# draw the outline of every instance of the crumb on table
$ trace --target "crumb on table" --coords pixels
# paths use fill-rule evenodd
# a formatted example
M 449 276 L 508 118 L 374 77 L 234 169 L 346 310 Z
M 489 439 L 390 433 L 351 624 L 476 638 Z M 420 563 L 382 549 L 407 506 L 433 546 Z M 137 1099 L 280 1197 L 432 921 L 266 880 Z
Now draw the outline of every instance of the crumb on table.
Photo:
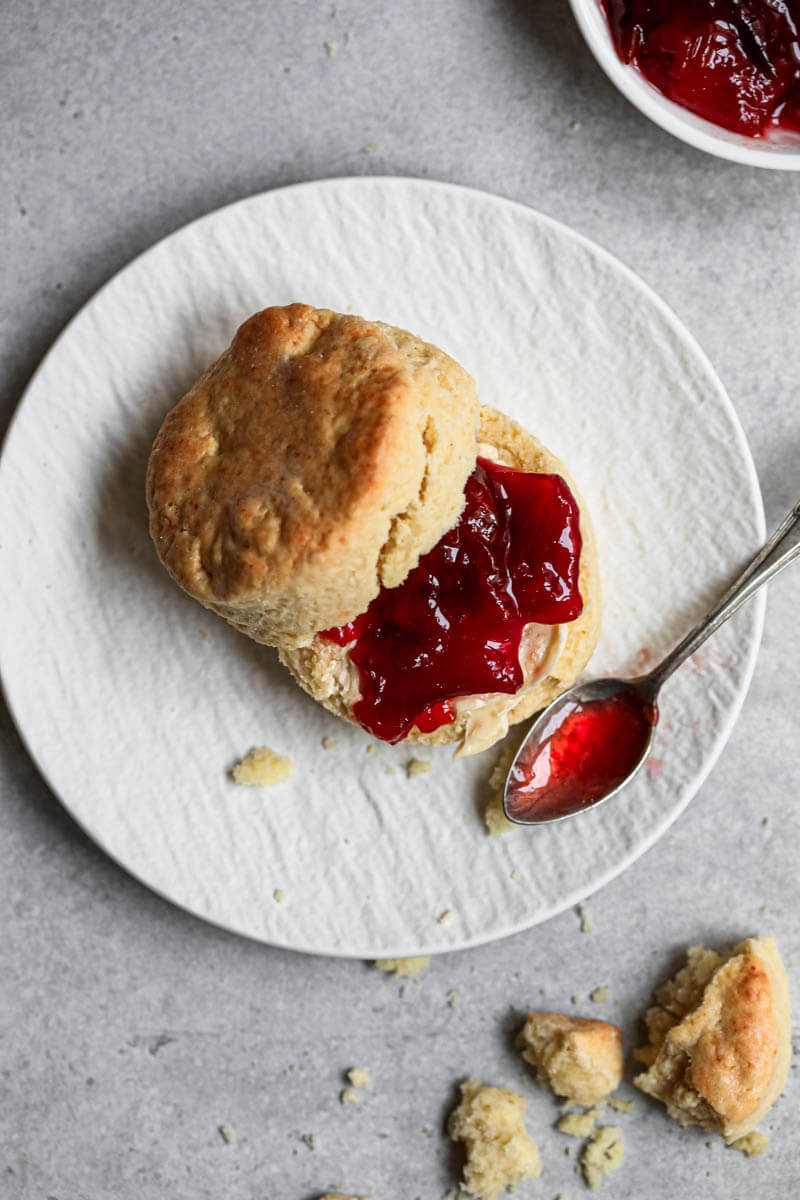
M 393 974 L 399 977 L 417 979 L 423 970 L 429 966 L 431 961 L 430 955 L 404 958 L 391 958 L 375 960 L 374 967 L 378 970 Z
M 432 769 L 432 765 L 430 762 L 416 758 L 411 758 L 405 765 L 406 773 L 408 778 L 414 778 L 429 773 Z
M 347 1078 L 353 1087 L 359 1089 L 369 1088 L 371 1085 L 371 1078 L 369 1073 L 365 1068 L 353 1067 L 346 1072 Z
M 587 1137 L 593 1133 L 598 1120 L 602 1119 L 604 1115 L 604 1109 L 595 1107 L 584 1113 L 569 1113 L 562 1116 L 556 1124 L 556 1128 L 561 1132 L 574 1137 Z
M 578 911 L 581 921 L 580 930 L 584 933 L 589 933 L 594 932 L 594 926 L 589 913 L 588 908 L 584 905 L 578 905 Z
M 753 1131 L 731 1142 L 731 1148 L 736 1149 L 741 1151 L 750 1157 L 761 1157 L 766 1151 L 769 1144 L 769 1136 L 756 1131 Z
M 598 1129 L 586 1144 L 581 1155 L 581 1168 L 587 1184 L 592 1188 L 598 1187 L 605 1175 L 616 1169 L 622 1164 L 624 1157 L 624 1149 L 620 1128 L 615 1126 L 605 1126 Z
M 601 986 L 596 988 L 590 993 L 589 998 L 592 1002 L 601 1003 L 610 999 L 611 995 L 611 989 L 606 986 Z

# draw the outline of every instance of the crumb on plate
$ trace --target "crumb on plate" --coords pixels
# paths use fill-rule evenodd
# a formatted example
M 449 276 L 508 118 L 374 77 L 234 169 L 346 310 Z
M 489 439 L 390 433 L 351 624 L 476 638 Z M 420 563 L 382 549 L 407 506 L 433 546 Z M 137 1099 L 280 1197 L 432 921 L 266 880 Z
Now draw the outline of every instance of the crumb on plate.
M 253 748 L 239 761 L 232 767 L 231 776 L 235 783 L 245 786 L 273 786 L 289 780 L 294 775 L 294 763 L 290 758 L 278 754 L 266 746 Z

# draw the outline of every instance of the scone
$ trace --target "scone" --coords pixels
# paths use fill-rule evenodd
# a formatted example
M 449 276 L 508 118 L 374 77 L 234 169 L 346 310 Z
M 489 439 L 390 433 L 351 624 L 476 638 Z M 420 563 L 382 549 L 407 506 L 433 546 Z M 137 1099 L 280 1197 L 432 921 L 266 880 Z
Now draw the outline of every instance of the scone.
M 656 992 L 656 1005 L 645 1014 L 650 1043 L 635 1053 L 649 1068 L 634 1079 L 636 1086 L 665 1103 L 668 1113 L 683 1125 L 696 1124 L 721 1133 L 729 1145 L 752 1131 L 773 1104 L 784 1087 L 791 1056 L 791 1032 L 788 981 L 773 937 L 748 938 L 724 956 L 698 946 L 689 949 L 687 965 Z
M 592 1105 L 605 1098 L 619 1085 L 623 1071 L 622 1034 L 619 1028 L 607 1022 L 547 1012 L 531 1011 L 517 1042 L 523 1058 L 537 1069 L 537 1080 L 543 1086 L 548 1086 L 558 1095 L 580 1105 Z
M 479 410 L 472 377 L 442 351 L 397 328 L 298 304 L 257 313 L 240 328 L 231 346 L 167 416 L 152 449 L 146 482 L 151 531 L 159 556 L 175 580 L 191 595 L 258 641 L 273 645 L 303 687 L 326 707 L 386 741 L 462 742 L 467 753 L 482 749 L 571 684 L 591 655 L 599 630 L 600 595 L 592 528 L 563 465 L 513 422 L 490 409 Z

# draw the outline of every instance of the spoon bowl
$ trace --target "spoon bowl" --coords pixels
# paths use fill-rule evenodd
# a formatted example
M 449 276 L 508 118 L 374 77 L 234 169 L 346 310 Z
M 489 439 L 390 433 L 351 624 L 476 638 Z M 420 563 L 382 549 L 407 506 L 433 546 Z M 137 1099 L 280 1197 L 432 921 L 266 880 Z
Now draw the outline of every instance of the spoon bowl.
M 609 678 L 574 686 L 551 703 L 534 720 L 511 765 L 504 787 L 503 808 L 506 817 L 515 824 L 539 825 L 571 817 L 609 799 L 639 772 L 650 750 L 658 719 L 657 697 L 662 684 L 692 653 L 764 584 L 800 554 L 800 502 L 714 606 L 657 667 L 648 674 L 629 680 Z
M 607 678 L 577 685 L 553 701 L 533 722 L 512 763 L 505 784 L 503 806 L 506 817 L 515 824 L 541 824 L 564 819 L 607 800 L 639 772 L 652 745 L 658 718 L 650 676 L 632 680 Z

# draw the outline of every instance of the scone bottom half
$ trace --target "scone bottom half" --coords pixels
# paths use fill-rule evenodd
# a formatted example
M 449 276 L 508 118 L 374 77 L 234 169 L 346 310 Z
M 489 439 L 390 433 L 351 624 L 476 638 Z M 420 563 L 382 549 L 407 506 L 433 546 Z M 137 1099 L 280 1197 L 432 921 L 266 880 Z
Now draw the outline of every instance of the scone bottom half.
M 302 687 L 331 711 L 385 741 L 458 742 L 465 754 L 483 749 L 572 684 L 592 654 L 600 627 L 600 591 L 591 523 L 565 468 L 538 441 L 496 410 L 478 407 L 473 380 L 452 358 L 412 335 L 384 324 L 297 304 L 256 313 L 238 331 L 232 344 L 166 417 L 152 449 L 146 482 L 151 531 L 160 560 L 184 590 L 256 640 L 275 647 Z

